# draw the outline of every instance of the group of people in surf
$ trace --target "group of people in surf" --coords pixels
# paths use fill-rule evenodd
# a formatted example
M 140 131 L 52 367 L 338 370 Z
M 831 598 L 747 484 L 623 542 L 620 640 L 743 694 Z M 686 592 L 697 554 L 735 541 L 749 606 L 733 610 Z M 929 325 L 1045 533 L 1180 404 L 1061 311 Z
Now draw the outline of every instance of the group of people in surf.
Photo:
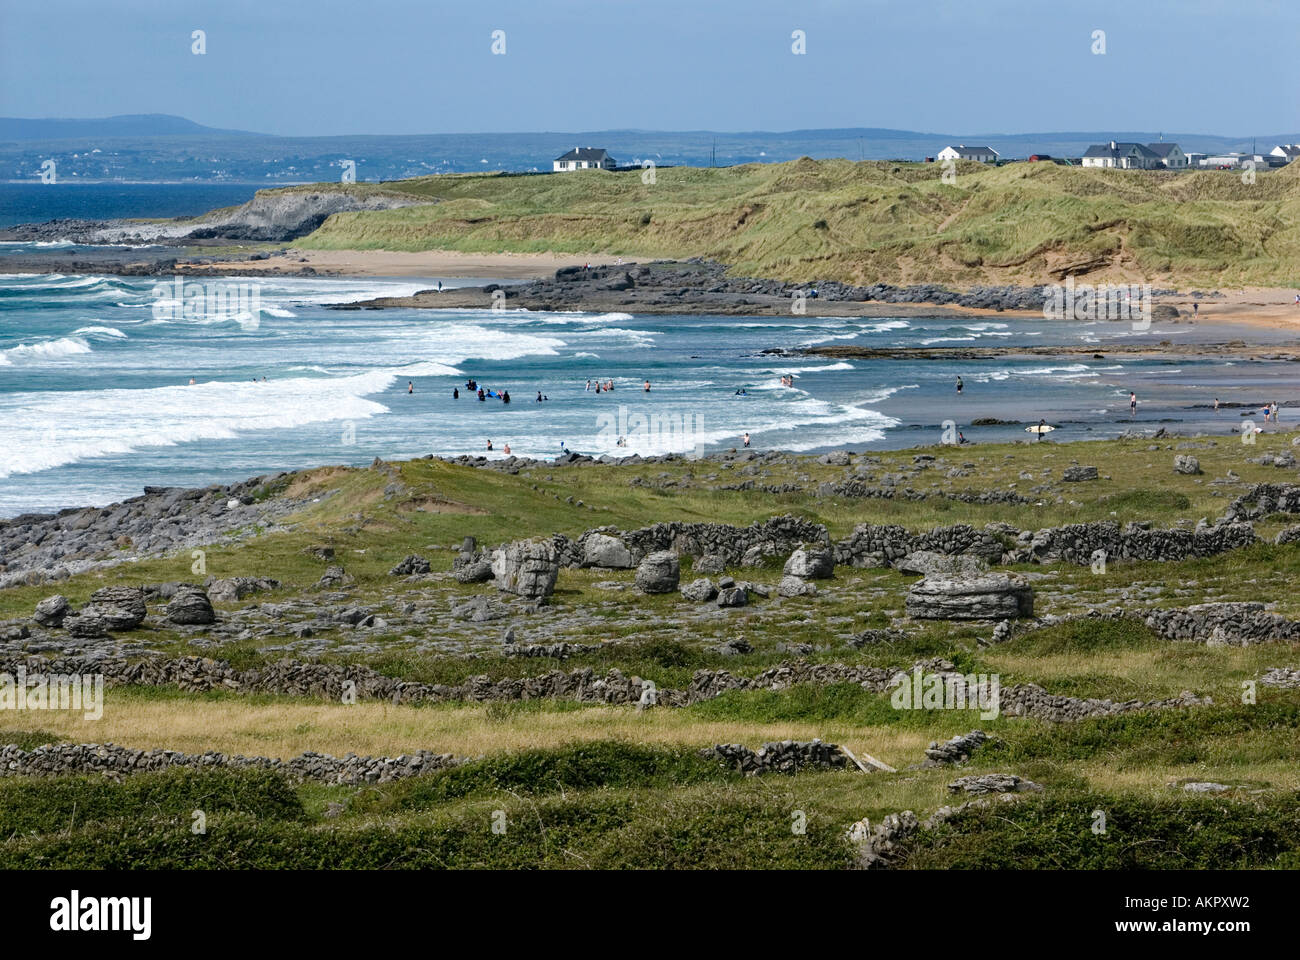
M 511 400 L 508 390 L 495 391 L 479 384 L 472 378 L 466 381 L 465 386 L 466 391 L 472 396 L 476 396 L 477 400 L 484 402 L 488 399 L 499 399 L 505 404 L 509 404 Z M 460 387 L 453 387 L 453 399 L 460 399 Z M 538 402 L 542 401 L 543 397 L 539 391 Z

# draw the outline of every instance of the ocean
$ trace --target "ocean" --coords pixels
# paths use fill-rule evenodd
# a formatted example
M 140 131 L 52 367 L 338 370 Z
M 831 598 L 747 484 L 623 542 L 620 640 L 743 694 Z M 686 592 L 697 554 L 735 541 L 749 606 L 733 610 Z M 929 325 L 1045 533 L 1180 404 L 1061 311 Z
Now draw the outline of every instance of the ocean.
M 1210 412 L 1212 398 L 1250 403 L 1289 398 L 1290 364 L 1195 357 L 993 357 L 977 360 L 845 360 L 765 355 L 763 350 L 823 344 L 886 346 L 983 346 L 1066 344 L 1202 339 L 1223 341 L 1240 334 L 1210 327 L 1160 324 L 1140 335 L 1116 323 L 1071 324 L 1001 316 L 860 318 L 673 316 L 474 310 L 337 310 L 330 306 L 385 295 L 405 295 L 436 284 L 485 283 L 451 278 L 353 279 L 306 278 L 205 280 L 211 292 L 246 296 L 212 304 L 149 277 L 4 274 L 3 253 L 24 245 L 0 245 L 0 516 L 114 501 L 138 494 L 145 485 L 199 486 L 288 469 L 435 455 L 492 454 L 551 458 L 564 449 L 591 455 L 710 451 L 737 446 L 748 432 L 754 448 L 813 451 L 941 443 L 946 420 L 974 443 L 1026 439 L 1025 426 L 1043 419 L 1058 427 L 1051 440 L 1098 438 L 1165 424 L 1231 433 L 1240 423 L 1239 411 Z M 471 377 L 492 392 L 509 391 L 513 402 L 473 399 L 464 386 Z M 1139 392 L 1139 416 L 1129 421 L 1128 390 Z M 588 381 L 613 381 L 613 392 L 588 390 Z M 980 417 L 1013 422 L 973 426 Z

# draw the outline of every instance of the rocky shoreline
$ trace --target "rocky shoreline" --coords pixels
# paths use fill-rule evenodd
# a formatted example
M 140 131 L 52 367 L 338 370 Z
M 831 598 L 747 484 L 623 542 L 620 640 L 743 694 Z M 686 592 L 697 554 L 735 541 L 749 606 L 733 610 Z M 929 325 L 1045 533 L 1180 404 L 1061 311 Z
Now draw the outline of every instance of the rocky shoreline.
M 867 316 L 922 312 L 931 315 L 970 312 L 1041 311 L 1045 296 L 1043 287 L 977 286 L 961 293 L 932 283 L 902 287 L 885 284 L 857 286 L 831 281 L 794 284 L 778 280 L 728 276 L 725 264 L 693 257 L 687 260 L 658 260 L 647 263 L 628 262 L 558 269 L 552 277 L 517 284 L 420 291 L 412 296 L 380 298 L 335 307 L 339 309 L 440 308 L 521 309 L 544 311 L 618 311 L 649 314 L 789 315 L 793 312 L 814 316 Z

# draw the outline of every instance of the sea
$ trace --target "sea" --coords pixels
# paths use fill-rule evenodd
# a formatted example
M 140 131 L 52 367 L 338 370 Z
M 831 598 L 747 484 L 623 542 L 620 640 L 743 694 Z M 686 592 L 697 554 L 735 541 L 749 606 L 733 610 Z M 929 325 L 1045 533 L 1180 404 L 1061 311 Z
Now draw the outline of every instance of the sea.
M 145 485 L 200 486 L 283 470 L 435 455 L 555 457 L 564 451 L 609 456 L 678 452 L 694 455 L 740 446 L 748 433 L 752 448 L 815 452 L 933 445 L 960 434 L 972 444 L 1033 439 L 1024 429 L 1043 419 L 1055 427 L 1047 443 L 1108 437 L 1133 429 L 1201 429 L 1232 435 L 1244 411 L 1225 406 L 1292 399 L 1294 379 L 1286 362 L 1179 356 L 1106 356 L 1111 343 L 1233 339 L 1242 332 L 1164 322 L 1140 333 L 1121 323 L 1069 323 L 1011 316 L 837 318 L 670 315 L 492 310 L 338 309 L 361 300 L 490 281 L 450 277 L 192 279 L 180 288 L 169 278 L 5 273 L 3 257 L 34 245 L 0 243 L 0 517 L 115 501 L 139 494 Z M 1094 344 L 1098 356 L 996 356 L 978 360 L 842 359 L 765 353 L 816 345 L 985 347 Z M 136 185 L 137 199 L 103 197 L 76 209 L 27 207 L 22 219 L 197 214 L 213 205 L 212 192 L 198 187 L 188 199 L 171 184 L 154 191 Z M 1128 391 L 1140 397 L 1137 417 L 1129 415 Z M 486 392 L 482 402 L 466 385 L 471 379 Z

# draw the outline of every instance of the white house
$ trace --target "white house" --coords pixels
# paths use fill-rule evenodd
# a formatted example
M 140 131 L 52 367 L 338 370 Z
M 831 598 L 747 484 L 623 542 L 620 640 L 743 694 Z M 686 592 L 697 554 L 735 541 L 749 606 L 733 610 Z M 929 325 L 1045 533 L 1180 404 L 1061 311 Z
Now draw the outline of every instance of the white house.
M 982 163 L 996 163 L 999 156 L 992 148 L 985 146 L 976 146 L 968 147 L 961 143 L 958 147 L 947 146 L 936 155 L 939 161 L 957 160 L 959 159 L 976 161 Z
M 1270 152 L 1270 156 L 1282 159 L 1283 163 L 1289 163 L 1300 158 L 1300 144 L 1285 144 L 1274 147 Z
M 1181 149 L 1177 143 L 1161 142 L 1147 144 L 1150 150 L 1157 155 L 1163 166 L 1169 169 L 1184 169 L 1189 166 L 1186 154 Z
M 1107 144 L 1091 145 L 1082 157 L 1082 165 L 1086 167 L 1103 167 L 1123 169 L 1153 169 L 1164 165 L 1161 155 L 1150 147 L 1140 143 L 1111 141 Z
M 583 169 L 597 169 L 612 170 L 616 169 L 616 162 L 604 149 L 587 147 L 576 147 L 553 161 L 553 172 Z

